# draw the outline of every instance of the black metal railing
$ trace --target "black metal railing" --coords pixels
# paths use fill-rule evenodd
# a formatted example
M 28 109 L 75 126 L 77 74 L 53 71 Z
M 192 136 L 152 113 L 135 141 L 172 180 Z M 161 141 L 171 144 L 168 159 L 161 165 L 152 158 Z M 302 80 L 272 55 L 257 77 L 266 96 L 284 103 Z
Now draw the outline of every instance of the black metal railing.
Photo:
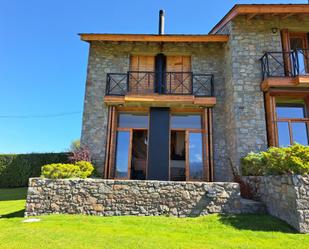
M 308 74 L 309 70 L 309 49 L 297 49 L 289 52 L 267 52 L 263 55 L 261 59 L 262 73 L 263 80 L 269 77 L 294 77 L 300 75 L 304 75 Z
M 151 94 L 156 93 L 160 94 L 183 95 L 208 96 L 214 96 L 214 89 L 213 82 L 214 78 L 212 74 L 197 74 L 190 72 L 164 72 L 134 71 L 130 71 L 126 73 L 107 73 L 106 95 L 115 95 L 138 94 Z

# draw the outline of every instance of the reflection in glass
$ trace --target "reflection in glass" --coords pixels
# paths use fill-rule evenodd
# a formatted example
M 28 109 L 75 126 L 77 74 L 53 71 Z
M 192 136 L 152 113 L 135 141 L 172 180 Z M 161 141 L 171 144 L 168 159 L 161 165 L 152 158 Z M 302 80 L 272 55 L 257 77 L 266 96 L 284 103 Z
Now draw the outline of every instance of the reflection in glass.
M 297 51 L 297 56 L 299 69 L 299 73 L 302 74 L 306 74 L 307 72 L 306 63 L 306 59 L 305 55 L 306 51 L 299 49 Z
M 302 104 L 296 105 L 287 105 L 285 106 L 278 104 L 276 108 L 277 116 L 277 118 L 304 118 L 304 107 Z
M 308 145 L 307 124 L 306 126 L 306 123 L 300 122 L 295 122 L 291 124 L 292 126 L 293 142 L 298 143 L 304 145 Z
M 115 176 L 117 178 L 127 178 L 128 176 L 128 157 L 129 153 L 130 133 L 129 131 L 118 131 L 117 135 L 116 154 Z
M 170 180 L 173 181 L 185 181 L 186 179 L 186 170 L 185 172 L 186 166 L 186 147 L 185 142 L 186 144 L 186 138 L 185 131 L 171 131 L 170 150 L 171 148 L 170 155 Z
M 288 122 L 277 122 L 278 134 L 279 146 L 282 147 L 286 147 L 290 145 L 290 138 L 289 133 Z
M 140 114 L 124 113 L 120 113 L 119 116 L 118 123 L 118 127 L 123 128 L 148 128 L 148 115 L 146 114 Z
M 171 118 L 171 128 L 190 128 L 201 129 L 201 115 L 191 114 L 183 114 L 179 115 L 172 115 Z
M 203 160 L 202 139 L 202 134 L 200 133 L 189 133 L 189 176 L 190 180 L 202 180 L 203 178 Z

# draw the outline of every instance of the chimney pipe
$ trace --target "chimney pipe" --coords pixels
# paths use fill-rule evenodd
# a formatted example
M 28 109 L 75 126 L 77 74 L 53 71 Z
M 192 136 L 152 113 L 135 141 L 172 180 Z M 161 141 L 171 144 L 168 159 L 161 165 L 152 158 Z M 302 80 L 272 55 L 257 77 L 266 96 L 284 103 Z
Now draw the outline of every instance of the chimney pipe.
M 163 35 L 164 33 L 164 10 L 160 10 L 159 13 L 159 35 Z

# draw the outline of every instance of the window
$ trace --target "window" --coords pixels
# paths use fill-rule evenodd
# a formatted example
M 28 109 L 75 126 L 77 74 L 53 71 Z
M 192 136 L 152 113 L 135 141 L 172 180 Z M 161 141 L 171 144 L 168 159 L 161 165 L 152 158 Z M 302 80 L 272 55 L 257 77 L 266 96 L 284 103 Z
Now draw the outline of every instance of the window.
M 170 180 L 177 181 L 183 181 L 187 180 L 192 181 L 200 181 L 204 179 L 204 167 L 205 161 L 203 157 L 204 153 L 202 152 L 204 151 L 203 138 L 204 134 L 202 130 L 202 115 L 198 113 L 196 114 L 177 113 L 171 115 L 170 124 L 171 129 L 170 162 Z
M 190 132 L 189 135 L 189 179 L 192 180 L 202 180 L 203 178 L 203 154 L 202 137 L 202 133 L 200 132 L 196 133 L 194 132 Z
M 117 134 L 116 156 L 115 171 L 115 177 L 118 178 L 128 178 L 128 169 L 129 159 L 128 155 L 130 150 L 130 132 L 128 131 L 118 131 Z
M 197 114 L 176 114 L 171 116 L 171 128 L 173 129 L 177 128 L 192 129 L 201 129 L 202 122 L 201 119 L 201 115 Z
M 115 164 L 114 166 L 115 170 L 114 177 L 122 179 L 135 179 L 142 180 L 146 178 L 146 164 L 147 160 L 148 138 L 148 113 L 140 113 L 120 112 L 118 115 L 118 123 L 116 140 L 115 155 Z
M 148 115 L 143 113 L 141 114 L 124 113 L 120 113 L 119 116 L 118 123 L 118 127 L 121 128 L 148 128 Z
M 276 125 L 278 142 L 278 146 L 285 147 L 290 145 L 294 143 L 299 143 L 304 145 L 308 145 L 308 119 L 306 119 L 306 114 L 305 101 L 300 99 L 286 99 L 277 97 L 276 100 L 276 119 L 275 123 Z

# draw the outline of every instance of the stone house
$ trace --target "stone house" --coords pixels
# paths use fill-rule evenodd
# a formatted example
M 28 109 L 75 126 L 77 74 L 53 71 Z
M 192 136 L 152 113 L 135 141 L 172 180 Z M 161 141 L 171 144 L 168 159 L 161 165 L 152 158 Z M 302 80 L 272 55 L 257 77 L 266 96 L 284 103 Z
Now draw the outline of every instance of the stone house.
M 309 4 L 235 5 L 207 35 L 167 35 L 162 32 L 157 35 L 135 34 L 80 34 L 81 39 L 90 44 L 81 141 L 90 151 L 94 162 L 99 172 L 107 179 L 137 179 L 187 181 L 233 181 L 232 168 L 238 168 L 240 158 L 249 152 L 263 150 L 270 146 L 285 146 L 295 142 L 308 144 L 309 75 L 308 46 L 309 18 Z

